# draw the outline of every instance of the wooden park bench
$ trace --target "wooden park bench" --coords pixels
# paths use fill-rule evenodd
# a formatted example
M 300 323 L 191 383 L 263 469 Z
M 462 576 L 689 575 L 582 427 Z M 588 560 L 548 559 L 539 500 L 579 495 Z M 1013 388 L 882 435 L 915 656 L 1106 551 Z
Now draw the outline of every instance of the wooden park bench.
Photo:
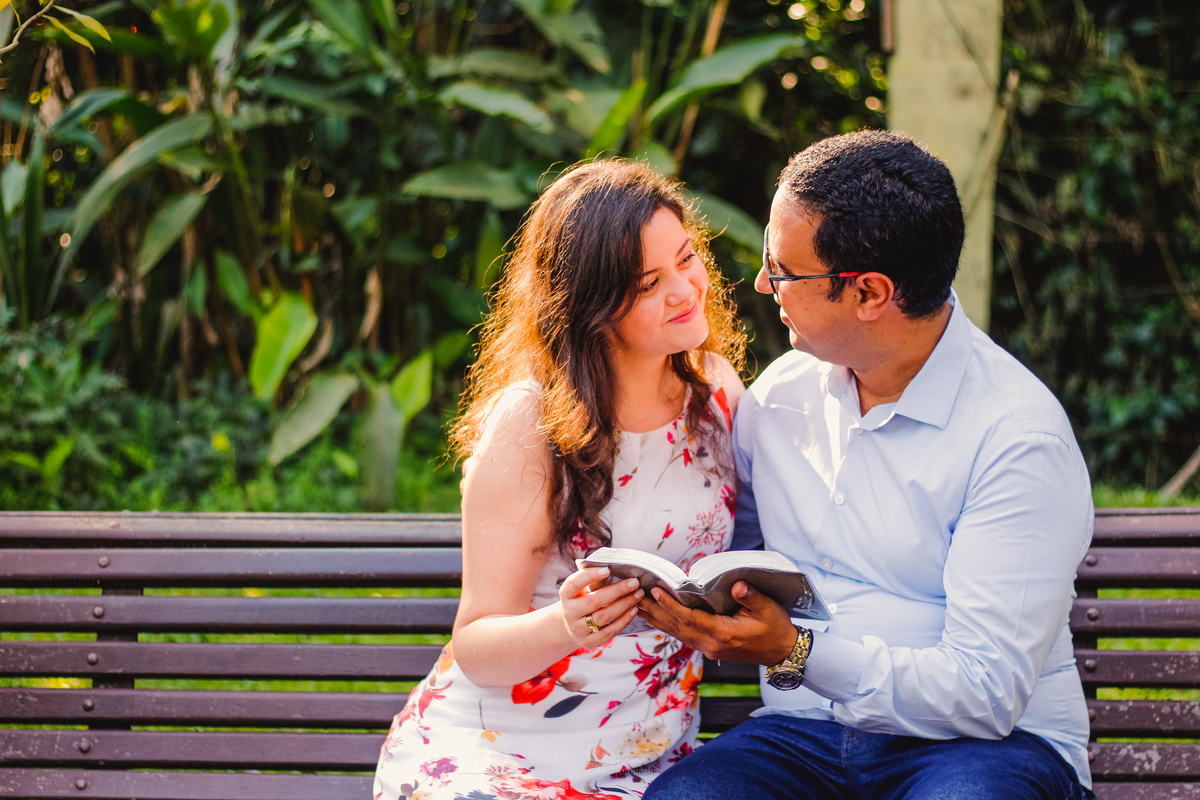
M 0 650 L 0 798 L 140 798 L 144 800 L 360 800 L 371 797 L 371 776 L 388 722 L 405 702 L 395 683 L 423 678 L 441 649 L 438 644 L 288 643 L 288 635 L 382 634 L 387 636 L 449 633 L 458 601 L 454 596 L 371 597 L 330 590 L 456 587 L 460 579 L 460 518 L 450 515 L 229 515 L 0 513 L 0 630 L 7 632 Z M 1092 768 L 1101 800 L 1159 800 L 1200 796 L 1200 632 L 1200 596 L 1162 599 L 1097 598 L 1098 589 L 1200 587 L 1200 509 L 1098 511 L 1094 546 L 1079 568 L 1078 597 L 1072 616 L 1078 667 L 1090 699 Z M 721 732 L 747 717 L 757 697 L 704 697 L 704 731 Z M 1190 638 L 1193 650 L 1134 651 L 1098 648 L 1098 638 Z M 1190 689 L 1192 699 L 1096 699 L 1098 690 L 1110 688 Z M 707 684 L 755 683 L 755 668 L 727 662 L 706 667 Z M 373 692 L 322 691 L 321 682 L 357 681 Z M 164 642 L 157 634 L 205 634 L 218 641 Z M 326 596 L 285 596 L 267 589 L 322 589 Z M 163 682 L 186 679 L 211 688 L 161 688 Z M 273 643 L 237 641 L 237 634 L 272 634 Z M 259 682 L 287 682 L 285 691 L 262 690 Z M 238 592 L 154 592 L 171 587 Z M 91 688 L 50 688 L 72 678 Z M 256 689 L 234 690 L 252 680 Z

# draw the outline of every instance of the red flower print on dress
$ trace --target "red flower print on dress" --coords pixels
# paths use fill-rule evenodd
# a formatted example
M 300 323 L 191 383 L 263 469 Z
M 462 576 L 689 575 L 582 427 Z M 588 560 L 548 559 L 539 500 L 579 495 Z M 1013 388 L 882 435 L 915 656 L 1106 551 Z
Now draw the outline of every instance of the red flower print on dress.
M 623 487 L 627 485 L 633 477 L 631 473 L 627 475 L 623 475 L 618 478 L 619 486 Z
M 674 532 L 673 526 L 669 522 L 666 526 L 664 533 L 656 549 L 659 549 Z
M 667 434 L 667 441 L 673 444 L 676 441 L 672 432 L 668 431 Z
M 635 678 L 639 684 L 645 681 L 651 672 L 662 661 L 661 657 L 652 653 L 648 654 L 643 651 L 639 643 L 637 649 L 639 657 L 631 660 L 632 664 L 639 665 L 635 672 Z
M 699 513 L 695 523 L 689 527 L 688 541 L 694 547 L 709 545 L 719 546 L 723 543 L 727 529 L 726 521 L 715 511 Z
M 569 656 L 552 665 L 540 674 L 522 683 L 513 686 L 511 695 L 513 703 L 533 705 L 545 699 L 550 695 L 558 681 L 566 672 L 569 666 L 570 658 Z
M 735 518 L 736 508 L 736 493 L 732 488 L 727 485 L 722 485 L 722 499 L 728 511 L 731 518 Z
M 726 421 L 727 430 L 732 430 L 732 415 L 729 407 L 726 393 L 723 386 L 713 393 L 713 398 L 723 413 Z
M 683 461 L 685 466 L 689 466 L 692 462 L 692 457 L 690 452 L 688 448 L 683 448 Z

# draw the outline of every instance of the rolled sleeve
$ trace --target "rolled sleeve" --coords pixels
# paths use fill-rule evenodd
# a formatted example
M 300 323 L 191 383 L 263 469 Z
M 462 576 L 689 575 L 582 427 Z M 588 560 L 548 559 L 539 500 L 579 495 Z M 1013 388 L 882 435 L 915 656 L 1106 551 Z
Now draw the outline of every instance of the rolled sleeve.
M 1052 647 L 1064 631 L 1070 610 L 1075 570 L 1090 540 L 1092 512 L 1089 477 L 1076 449 L 1055 434 L 1025 432 L 977 463 L 960 517 L 953 530 L 943 577 L 946 596 L 945 626 L 939 644 L 925 648 L 888 647 L 884 637 L 864 636 L 861 643 L 816 635 L 804 685 L 833 702 L 833 714 L 842 723 L 862 730 L 934 738 L 1003 738 L 1013 730 L 1025 710 Z

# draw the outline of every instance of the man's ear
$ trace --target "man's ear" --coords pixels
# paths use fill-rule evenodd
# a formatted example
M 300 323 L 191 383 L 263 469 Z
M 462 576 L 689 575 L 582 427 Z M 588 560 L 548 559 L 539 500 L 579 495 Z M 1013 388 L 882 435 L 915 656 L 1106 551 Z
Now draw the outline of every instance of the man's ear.
M 894 297 L 895 287 L 891 279 L 885 275 L 875 272 L 868 272 L 856 277 L 852 289 L 856 294 L 858 302 L 858 318 L 862 321 L 872 321 L 878 319 L 891 304 Z

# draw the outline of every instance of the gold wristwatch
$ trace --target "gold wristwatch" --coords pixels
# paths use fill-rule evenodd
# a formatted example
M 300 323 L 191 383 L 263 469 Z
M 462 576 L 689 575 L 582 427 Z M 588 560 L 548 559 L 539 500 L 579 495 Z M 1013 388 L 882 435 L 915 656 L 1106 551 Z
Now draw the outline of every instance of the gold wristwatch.
M 786 691 L 798 688 L 803 681 L 806 662 L 811 652 L 813 637 L 812 631 L 796 625 L 797 633 L 797 640 L 789 656 L 780 663 L 769 667 L 766 672 L 766 680 L 769 685 L 779 690 Z

